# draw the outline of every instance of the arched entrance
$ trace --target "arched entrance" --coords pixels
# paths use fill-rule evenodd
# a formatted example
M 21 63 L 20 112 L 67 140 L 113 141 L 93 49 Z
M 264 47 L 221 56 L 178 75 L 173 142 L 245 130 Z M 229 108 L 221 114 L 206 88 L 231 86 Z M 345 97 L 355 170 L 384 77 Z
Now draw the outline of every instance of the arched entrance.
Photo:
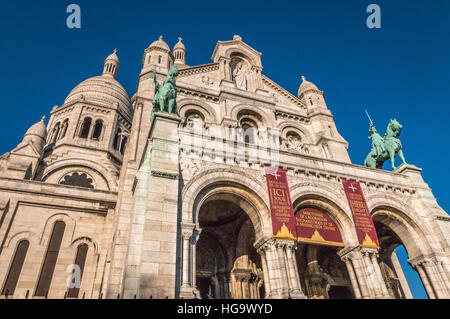
M 302 289 L 308 298 L 313 299 L 351 299 L 355 298 L 351 281 L 348 273 L 346 264 L 342 261 L 338 254 L 344 245 L 340 231 L 335 222 L 330 218 L 330 214 L 324 209 L 316 206 L 306 204 L 297 206 L 295 213 L 296 219 L 297 235 L 299 239 L 299 244 L 296 254 L 297 265 L 301 281 Z
M 374 220 L 374 223 L 380 243 L 379 256 L 379 263 L 381 272 L 390 296 L 395 299 L 407 299 L 413 298 L 412 294 L 402 268 L 396 254 L 395 249 L 403 245 L 399 237 L 386 226 Z
M 196 246 L 196 286 L 200 293 L 200 298 L 232 299 L 258 299 L 264 297 L 263 276 L 260 256 L 254 248 L 255 238 L 255 229 L 249 217 L 239 204 L 242 200 L 231 196 L 223 196 L 216 194 L 205 201 L 200 208 L 198 218 L 201 233 Z
M 388 207 L 378 207 L 373 210 L 372 215 L 380 244 L 379 257 L 379 261 L 381 272 L 387 288 L 391 297 L 396 299 L 413 298 L 413 296 L 395 251 L 399 246 L 403 246 L 407 253 L 409 263 L 419 276 L 423 286 L 429 298 L 447 298 L 446 289 L 441 283 L 438 272 L 439 263 L 426 257 L 431 249 L 427 243 L 426 238 L 418 226 L 407 216 L 394 208 Z
M 299 245 L 296 255 L 302 290 L 309 299 L 351 299 L 355 298 L 351 282 L 344 262 L 339 257 L 337 253 L 340 248 L 330 246 L 307 244 L 303 243 Z

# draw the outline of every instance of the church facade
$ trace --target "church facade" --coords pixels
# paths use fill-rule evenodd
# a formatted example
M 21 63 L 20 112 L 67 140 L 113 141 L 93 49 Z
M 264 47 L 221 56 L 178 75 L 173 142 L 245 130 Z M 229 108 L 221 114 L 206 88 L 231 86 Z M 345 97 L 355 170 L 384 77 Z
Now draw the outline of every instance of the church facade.
M 44 118 L 29 129 L 17 147 L 0 157 L 0 289 L 3 298 L 220 298 L 249 299 L 272 298 L 413 298 L 395 251 L 402 244 L 408 253 L 408 262 L 417 271 L 429 298 L 450 298 L 450 218 L 438 204 L 429 187 L 421 177 L 421 168 L 404 164 L 392 172 L 352 164 L 347 151 L 348 143 L 339 133 L 323 92 L 315 85 L 304 78 L 295 97 L 262 73 L 261 53 L 249 46 L 237 35 L 231 41 L 217 41 L 211 63 L 194 66 L 186 65 L 187 50 L 180 39 L 172 50 L 161 36 L 144 51 L 136 93 L 131 99 L 116 77 L 120 64 L 116 51 L 105 60 L 102 74 L 83 81 L 71 91 L 62 105 L 53 107 L 47 125 Z M 286 172 L 294 213 L 310 208 L 322 214 L 339 233 L 339 244 L 331 245 L 317 234 L 309 241 L 280 239 L 273 236 L 271 211 L 264 170 L 267 165 L 283 168 Z M 361 247 L 343 186 L 342 180 L 356 181 L 361 185 L 379 239 L 379 247 Z M 178 67 L 176 115 L 154 109 L 155 82 L 162 84 L 172 64 Z

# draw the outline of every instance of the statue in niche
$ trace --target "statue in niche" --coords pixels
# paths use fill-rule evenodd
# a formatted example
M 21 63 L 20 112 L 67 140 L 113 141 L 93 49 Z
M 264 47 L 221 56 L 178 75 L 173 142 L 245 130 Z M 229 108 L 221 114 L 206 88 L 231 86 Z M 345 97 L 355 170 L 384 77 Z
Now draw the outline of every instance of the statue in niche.
M 288 150 L 301 151 L 302 151 L 302 149 L 301 140 L 299 136 L 295 134 L 291 134 L 287 136 L 286 141 L 286 147 Z
M 243 69 L 242 68 L 242 62 L 238 62 L 233 72 L 233 78 L 235 82 L 237 88 L 244 90 L 247 90 L 247 80 L 246 75 Z
M 194 113 L 189 115 L 186 120 L 186 124 L 185 126 L 187 129 L 192 131 L 201 129 L 202 125 L 202 119 L 199 115 Z

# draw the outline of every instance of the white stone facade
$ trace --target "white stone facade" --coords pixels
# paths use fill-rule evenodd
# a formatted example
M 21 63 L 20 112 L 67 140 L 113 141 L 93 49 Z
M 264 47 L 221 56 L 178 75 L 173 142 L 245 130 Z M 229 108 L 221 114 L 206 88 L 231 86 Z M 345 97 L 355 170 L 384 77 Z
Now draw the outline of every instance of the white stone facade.
M 430 298 L 450 298 L 450 218 L 440 207 L 417 167 L 407 164 L 392 172 L 351 164 L 347 151 L 348 144 L 339 133 L 322 91 L 304 78 L 296 97 L 262 74 L 261 54 L 237 37 L 230 41 L 218 41 L 213 53 L 212 63 L 196 66 L 186 65 L 187 50 L 180 39 L 173 50 L 160 38 L 145 50 L 136 93 L 131 99 L 116 78 L 120 65 L 116 51 L 105 60 L 103 74 L 84 81 L 70 93 L 62 106 L 54 106 L 47 127 L 43 120 L 30 128 L 21 143 L 13 150 L 0 157 L 0 265 L 1 295 L 10 298 L 287 298 L 413 298 L 394 251 L 397 246 L 404 245 L 411 265 L 416 269 Z M 303 207 L 314 207 L 326 213 L 340 230 L 344 247 L 338 248 L 274 239 L 264 169 L 269 164 L 286 169 L 295 211 Z M 356 180 L 361 184 L 380 239 L 381 249 L 360 248 L 352 217 L 342 185 L 342 179 Z M 179 116 L 156 112 L 152 115 L 152 99 L 154 95 L 153 69 L 160 84 L 173 63 L 179 68 L 177 104 Z M 81 262 L 83 266 L 79 291 L 69 290 L 67 267 Z M 63 232 L 57 232 L 56 221 L 64 222 Z

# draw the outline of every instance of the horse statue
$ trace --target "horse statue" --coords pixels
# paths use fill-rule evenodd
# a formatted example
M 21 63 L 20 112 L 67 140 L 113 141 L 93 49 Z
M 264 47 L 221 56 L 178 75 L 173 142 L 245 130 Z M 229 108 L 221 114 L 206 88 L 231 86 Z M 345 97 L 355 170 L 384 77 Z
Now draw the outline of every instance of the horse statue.
M 391 119 L 383 138 L 379 135 L 369 116 L 370 123 L 369 136 L 372 140 L 372 147 L 371 151 L 366 158 L 364 164 L 366 167 L 382 169 L 384 162 L 390 159 L 392 166 L 392 171 L 396 170 L 395 163 L 395 154 L 398 154 L 403 163 L 401 164 L 406 164 L 402 149 L 402 143 L 398 137 L 401 134 L 402 126 L 396 119 Z
M 169 70 L 166 78 L 162 86 L 157 82 L 156 77 L 156 69 L 153 70 L 153 78 L 155 85 L 155 94 L 152 103 L 155 108 L 159 108 L 160 111 L 170 113 L 177 114 L 176 97 L 178 90 L 175 83 L 178 75 L 178 68 L 172 65 Z

